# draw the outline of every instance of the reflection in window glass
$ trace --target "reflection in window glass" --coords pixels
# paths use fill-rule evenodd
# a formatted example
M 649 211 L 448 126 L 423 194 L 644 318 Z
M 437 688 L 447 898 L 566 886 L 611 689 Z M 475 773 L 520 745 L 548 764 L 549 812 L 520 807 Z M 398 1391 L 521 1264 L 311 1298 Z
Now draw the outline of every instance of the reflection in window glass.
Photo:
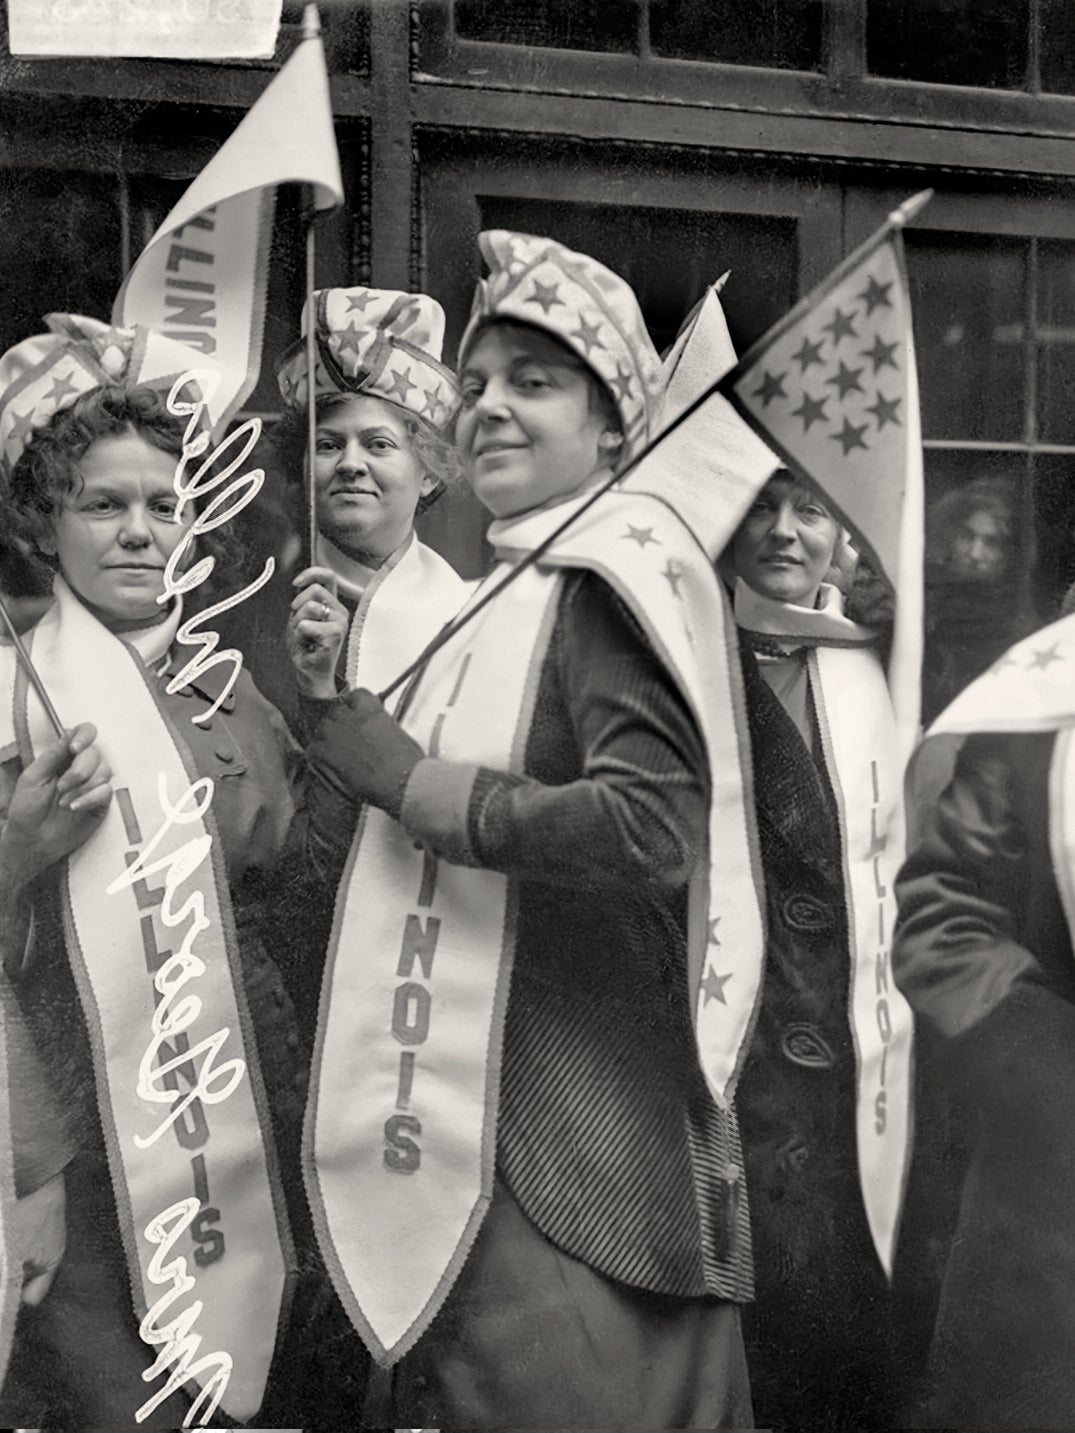
M 682 322 L 707 286 L 728 269 L 732 272 L 721 296 L 733 340 L 739 353 L 789 309 L 797 296 L 798 249 L 795 220 L 787 218 L 523 199 L 497 196 L 480 199 L 482 228 L 512 227 L 531 233 L 547 235 L 602 262 L 626 279 L 637 295 L 655 345 L 660 352 L 671 346 Z
M 1027 77 L 1030 0 L 867 0 L 867 68 L 873 74 L 933 83 L 1015 89 L 1026 87 Z
M 1025 352 L 1026 334 L 1024 326 L 1027 241 L 991 237 L 913 233 L 905 236 L 921 393 L 923 437 L 1018 441 L 1024 437 Z
M 1038 437 L 1046 443 L 1075 443 L 1075 243 L 1043 240 L 1039 244 L 1038 266 L 1039 290 L 1037 309 L 1038 364 L 1037 409 Z
M 1035 624 L 1025 612 L 1023 573 L 1033 556 L 1022 528 L 1019 494 L 1027 463 L 1022 454 L 933 450 L 926 451 L 925 645 L 923 671 L 924 720 L 930 721 L 967 685 Z
M 1042 91 L 1063 94 L 1075 94 L 1075 9 L 1070 0 L 1039 0 L 1040 30 L 1040 74 Z
M 454 8 L 455 31 L 462 38 L 496 43 L 607 51 L 630 52 L 636 48 L 638 25 L 638 0 L 456 0 Z
M 822 25 L 822 0 L 725 0 L 717 7 L 708 0 L 650 0 L 650 35 L 653 51 L 678 58 L 689 58 L 733 64 L 804 70 L 821 69 Z

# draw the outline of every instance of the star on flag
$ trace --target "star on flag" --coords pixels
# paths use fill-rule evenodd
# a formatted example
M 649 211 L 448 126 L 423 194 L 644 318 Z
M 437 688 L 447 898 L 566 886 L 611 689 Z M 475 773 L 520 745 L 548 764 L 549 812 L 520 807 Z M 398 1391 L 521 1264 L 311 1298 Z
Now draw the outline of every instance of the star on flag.
M 704 997 L 704 1004 L 707 1005 L 711 999 L 716 999 L 722 1006 L 727 1004 L 724 992 L 724 987 L 732 977 L 733 972 L 723 975 L 718 974 L 710 964 L 701 983 L 701 987 Z
M 922 451 L 910 302 L 903 255 L 902 229 L 931 198 L 929 191 L 911 198 L 742 356 L 718 384 L 720 391 L 794 474 L 811 482 L 851 532 L 853 544 L 897 597 L 889 670 L 900 757 L 907 759 L 918 733 L 922 630 L 923 496 Z
M 720 385 L 724 394 L 792 469 L 806 475 L 826 494 L 892 583 L 896 580 L 901 513 L 910 464 L 921 464 L 916 405 L 910 414 L 908 396 L 914 382 L 910 308 L 897 229 L 887 225 L 748 351 Z

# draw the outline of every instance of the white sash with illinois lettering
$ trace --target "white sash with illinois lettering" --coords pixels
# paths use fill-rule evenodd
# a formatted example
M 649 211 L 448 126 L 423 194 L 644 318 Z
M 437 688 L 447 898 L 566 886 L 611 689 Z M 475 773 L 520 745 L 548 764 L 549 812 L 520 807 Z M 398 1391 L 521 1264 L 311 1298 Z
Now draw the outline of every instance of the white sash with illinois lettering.
M 1052 867 L 1075 948 L 1075 612 L 1018 642 L 956 698 L 931 727 L 928 736 L 982 732 L 1005 733 L 1057 733 L 1049 777 L 1049 833 Z
M 307 1184 L 326 1260 L 351 1317 L 380 1363 L 392 1363 L 423 1334 L 456 1278 L 485 1214 L 493 1186 L 501 1034 L 514 948 L 515 884 L 505 875 L 433 861 L 382 811 L 365 810 L 341 886 L 326 972 L 306 1141 Z M 760 983 L 764 942 L 760 881 L 749 813 L 749 757 L 740 747 L 742 704 L 733 626 L 724 595 L 702 550 L 671 508 L 646 495 L 611 493 L 429 661 L 401 720 L 430 755 L 521 773 L 541 669 L 557 613 L 562 568 L 588 568 L 606 580 L 629 608 L 686 699 L 705 739 L 712 782 L 708 864 L 699 869 L 692 894 L 690 972 L 700 1058 L 715 1099 L 730 1100 Z M 546 538 L 571 511 L 572 503 L 492 526 L 489 536 L 500 560 L 485 589 Z
M 176 1388 L 196 1382 L 188 1423 L 208 1424 L 218 1403 L 236 1420 L 247 1421 L 261 1404 L 282 1307 L 289 1242 L 241 974 L 223 861 L 210 809 L 212 781 L 197 778 L 179 734 L 162 714 L 138 654 L 107 631 L 58 578 L 57 601 L 28 637 L 34 663 L 63 721 L 95 723 L 99 748 L 112 769 L 115 796 L 97 830 L 67 861 L 62 888 L 66 942 L 92 1044 L 98 1099 L 141 1335 L 151 1356 L 145 1402 L 130 1417 L 141 1422 Z M 15 735 L 24 763 L 55 738 L 9 647 L 1 652 L 5 693 L 0 749 Z
M 909 1160 L 912 1117 L 913 1013 L 890 977 L 889 952 L 896 911 L 894 884 L 904 854 L 904 816 L 901 766 L 893 708 L 884 672 L 872 645 L 875 634 L 844 616 L 839 591 L 824 584 L 817 608 L 809 609 L 768 599 L 737 581 L 734 606 L 740 627 L 773 637 L 800 637 L 809 644 L 808 672 L 829 776 L 839 806 L 850 958 L 849 1012 L 857 1059 L 857 1149 L 863 1200 L 874 1243 L 884 1270 L 891 1272 Z
M 850 1012 L 857 1059 L 857 1151 L 863 1199 L 871 1232 L 883 1268 L 891 1275 L 909 1160 L 911 1138 L 913 1014 L 891 977 L 889 957 L 896 914 L 895 880 L 903 859 L 905 839 L 902 776 L 893 710 L 881 662 L 872 650 L 819 645 L 810 652 L 809 669 L 828 772 L 839 804 L 850 951 Z
M 407 544 L 374 573 L 361 592 L 356 592 L 359 601 L 350 625 L 347 646 L 347 680 L 350 687 L 364 687 L 375 692 L 382 690 L 421 653 L 442 627 L 455 616 L 466 600 L 471 587 L 441 556 L 412 535 Z M 337 570 L 342 590 L 347 591 L 346 557 L 322 536 L 319 540 L 319 560 Z

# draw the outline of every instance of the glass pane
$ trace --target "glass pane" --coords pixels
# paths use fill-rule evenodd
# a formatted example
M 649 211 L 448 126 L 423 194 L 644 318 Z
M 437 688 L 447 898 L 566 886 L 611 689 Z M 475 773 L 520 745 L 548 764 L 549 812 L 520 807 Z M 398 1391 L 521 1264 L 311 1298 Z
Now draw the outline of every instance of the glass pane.
M 665 55 L 743 65 L 805 70 L 821 69 L 822 25 L 822 0 L 724 0 L 718 8 L 708 0 L 650 0 L 650 35 L 653 51 Z
M 1075 455 L 1041 455 L 1034 460 L 1034 519 L 1036 554 L 1033 572 L 1033 596 L 1040 619 L 1044 623 L 1054 620 L 1063 607 L 1068 611 L 1074 610 L 1075 596 Z
M 1027 241 L 965 235 L 927 235 L 915 233 L 906 236 L 907 258 L 921 390 L 923 437 L 1018 441 L 1025 435 L 1025 292 L 1028 245 Z
M 462 38 L 490 42 L 588 50 L 629 52 L 637 48 L 638 0 L 456 0 L 454 8 L 455 31 Z
M 1045 442 L 1075 444 L 1075 243 L 1059 241 L 1041 241 L 1039 247 L 1039 292 L 1037 309 L 1038 367 L 1037 421 L 1039 438 Z
M 1030 558 L 1019 499 L 1028 460 L 1022 455 L 981 452 L 926 450 L 926 491 L 925 645 L 923 675 L 924 721 L 930 721 L 969 683 L 1036 623 L 1026 616 L 1022 579 Z
M 1075 94 L 1075 9 L 1069 0 L 1039 0 L 1040 26 L 1040 58 L 1041 88 L 1049 93 Z
M 796 224 L 793 219 L 707 212 L 581 204 L 559 201 L 500 197 L 479 199 L 482 227 L 507 227 L 555 238 L 575 250 L 591 255 L 624 277 L 635 289 L 654 343 L 661 352 L 672 344 L 680 325 L 706 287 L 728 268 L 732 271 L 721 297 L 735 346 L 740 352 L 789 309 L 797 295 L 798 258 Z
M 113 301 L 121 280 L 120 223 L 116 185 L 106 178 L 71 172 L 7 169 L 0 176 L 0 270 L 6 277 L 0 289 L 0 352 L 23 338 L 43 331 L 44 312 L 74 312 L 109 320 Z
M 867 23 L 867 67 L 872 74 L 935 83 L 1012 89 L 1025 88 L 1027 80 L 1029 19 L 1029 0 L 868 0 Z

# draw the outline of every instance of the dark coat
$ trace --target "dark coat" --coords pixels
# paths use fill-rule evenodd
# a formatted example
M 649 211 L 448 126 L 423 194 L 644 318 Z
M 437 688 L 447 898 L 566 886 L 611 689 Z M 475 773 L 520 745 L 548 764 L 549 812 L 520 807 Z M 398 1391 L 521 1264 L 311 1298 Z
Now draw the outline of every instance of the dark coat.
M 767 904 L 766 961 L 758 1021 L 736 1095 L 747 1173 L 755 1257 L 756 1303 L 744 1323 L 758 1426 L 799 1429 L 892 1427 L 887 1285 L 868 1230 L 858 1177 L 855 1124 L 855 1054 L 848 1012 L 850 964 L 839 820 L 827 774 L 762 676 L 753 653 L 744 649 L 742 659 L 750 728 L 755 799 Z
M 967 1149 L 957 1226 L 944 1277 L 931 1357 L 932 1398 L 922 1426 L 962 1428 L 1069 1428 L 1075 1425 L 1075 1131 L 1071 1110 L 1075 1084 L 1075 972 L 1070 931 L 1062 908 L 1049 849 L 1049 769 L 1056 738 L 1049 734 L 968 737 L 959 755 L 952 782 L 924 821 L 898 882 L 901 917 L 893 954 L 893 970 L 918 1019 L 943 1051 L 935 1069 L 957 1111 Z

